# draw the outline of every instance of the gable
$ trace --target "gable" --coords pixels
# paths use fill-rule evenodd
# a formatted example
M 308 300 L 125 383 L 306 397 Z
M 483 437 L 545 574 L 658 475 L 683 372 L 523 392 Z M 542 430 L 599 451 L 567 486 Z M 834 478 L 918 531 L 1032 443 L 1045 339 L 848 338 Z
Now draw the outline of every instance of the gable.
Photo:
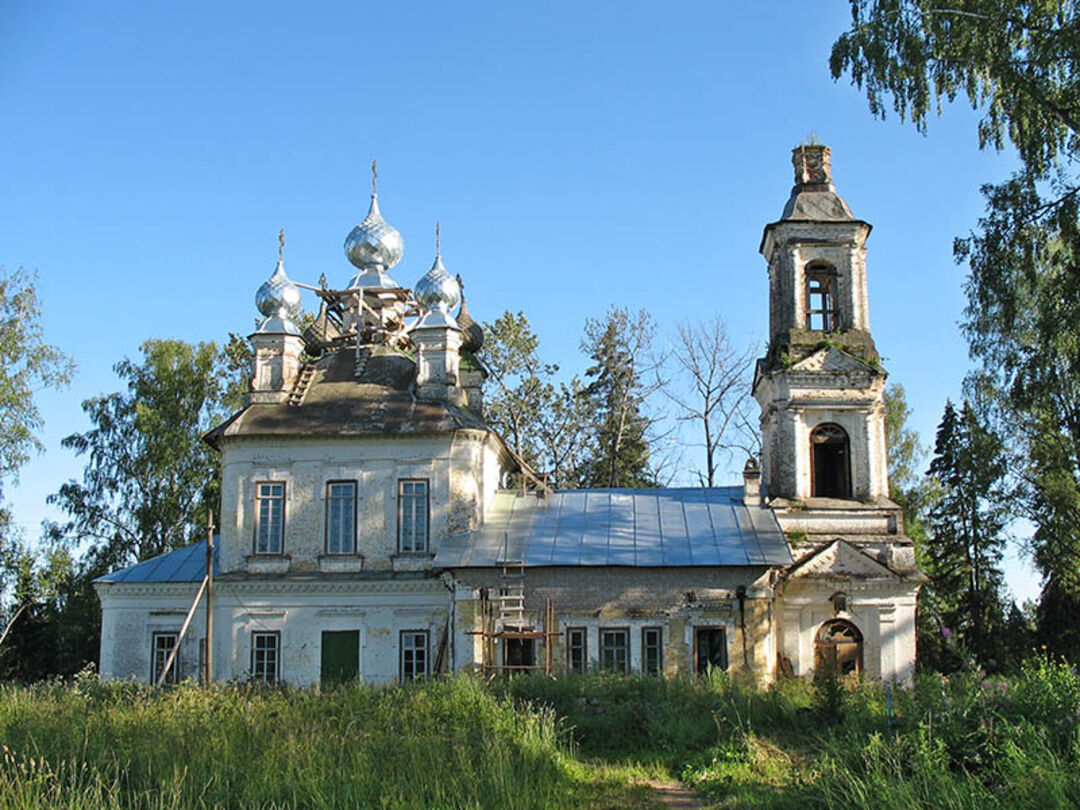
M 837 539 L 794 566 L 788 574 L 786 579 L 849 579 L 872 580 L 898 580 L 898 576 L 888 568 L 845 541 Z
M 860 372 L 872 372 L 876 371 L 873 366 L 833 346 L 828 346 L 820 349 L 793 366 L 791 370 L 800 371 L 847 373 Z

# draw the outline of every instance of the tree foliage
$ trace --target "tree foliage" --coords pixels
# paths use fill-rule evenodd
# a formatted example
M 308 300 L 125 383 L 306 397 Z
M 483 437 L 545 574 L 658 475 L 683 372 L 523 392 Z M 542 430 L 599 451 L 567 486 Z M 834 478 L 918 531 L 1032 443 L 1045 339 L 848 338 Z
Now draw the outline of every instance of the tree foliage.
M 37 434 L 43 423 L 34 395 L 42 388 L 63 388 L 69 383 L 74 370 L 73 362 L 56 347 L 45 343 L 41 323 L 40 302 L 37 295 L 34 275 L 19 269 L 11 273 L 0 268 L 0 542 L 4 539 L 9 516 L 2 502 L 4 484 L 15 478 L 32 453 L 41 451 L 42 446 Z
M 53 527 L 54 535 L 75 542 L 89 542 L 93 568 L 108 570 L 152 557 L 186 544 L 203 531 L 208 510 L 217 510 L 218 459 L 200 439 L 219 412 L 224 383 L 221 354 L 214 343 L 189 344 L 175 340 L 149 340 L 141 346 L 142 362 L 125 359 L 115 366 L 116 373 L 126 384 L 126 390 L 87 399 L 82 405 L 94 427 L 67 437 L 62 444 L 88 459 L 81 482 L 69 481 L 49 499 L 69 515 L 67 523 Z
M 603 319 L 587 319 L 581 347 L 593 362 L 586 372 L 588 383 L 581 394 L 590 405 L 595 425 L 595 443 L 593 457 L 587 461 L 580 478 L 584 487 L 639 487 L 656 485 L 656 474 L 650 467 L 650 450 L 648 432 L 651 422 L 644 412 L 645 400 L 658 389 L 658 384 L 648 382 L 648 377 L 656 365 L 650 354 L 656 325 L 643 309 L 634 315 L 624 308 L 612 307 Z
M 700 443 L 695 444 L 703 450 L 705 474 L 699 476 L 702 485 L 711 487 L 716 485 L 717 466 L 722 454 L 740 451 L 746 456 L 756 458 L 760 453 L 758 433 L 751 420 L 750 374 L 754 361 L 754 351 L 749 348 L 739 349 L 730 340 L 724 320 L 718 315 L 709 321 L 692 324 L 684 323 L 678 326 L 676 343 L 672 355 L 679 380 L 688 391 L 685 395 L 669 383 L 663 389 L 666 396 L 677 407 L 679 420 L 693 423 L 700 432 Z
M 929 114 L 961 95 L 983 113 L 978 128 L 980 147 L 1015 147 L 1021 166 L 1009 180 L 983 188 L 987 208 L 976 233 L 956 242 L 955 255 L 970 268 L 964 329 L 981 371 L 968 385 L 987 395 L 987 410 L 1013 454 L 1017 501 L 1036 528 L 1031 544 L 1034 559 L 1043 575 L 1044 591 L 1039 616 L 1045 643 L 1080 658 L 1080 634 L 1069 619 L 1080 609 L 1080 208 L 1080 25 L 1075 4 L 1057 1 L 973 0 L 943 4 L 913 0 L 852 0 L 853 25 L 833 46 L 831 65 L 835 77 L 847 72 L 866 93 L 872 112 L 883 117 L 889 105 L 925 132 Z
M 930 541 L 926 545 L 924 556 L 932 605 L 943 628 L 954 634 L 980 662 L 1002 664 L 1001 638 L 1004 621 L 1001 561 L 1006 540 L 1005 527 L 1009 517 L 1001 505 L 1000 488 L 1007 470 L 1001 440 L 984 425 L 966 402 L 958 413 L 951 402 L 947 402 L 936 436 L 934 455 L 928 470 L 942 485 L 941 498 L 929 512 Z

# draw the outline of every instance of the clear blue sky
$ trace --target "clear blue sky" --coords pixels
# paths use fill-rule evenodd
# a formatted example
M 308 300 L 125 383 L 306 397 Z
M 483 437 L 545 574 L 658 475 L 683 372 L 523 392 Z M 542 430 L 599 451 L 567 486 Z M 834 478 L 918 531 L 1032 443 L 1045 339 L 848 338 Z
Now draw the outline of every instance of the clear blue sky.
M 36 538 L 46 495 L 81 472 L 82 462 L 58 446 L 61 437 L 89 426 L 78 403 L 119 386 L 111 367 L 149 337 L 220 341 L 230 331 L 249 332 L 256 314 L 252 296 L 276 264 L 277 229 L 286 228 L 286 269 L 297 280 L 345 283 L 351 272 L 340 245 L 366 211 L 371 159 L 379 159 L 381 210 L 406 238 L 406 256 L 392 276 L 409 287 L 431 266 L 434 221 L 442 220 L 445 264 L 464 276 L 473 316 L 491 321 L 505 309 L 524 309 L 540 336 L 543 353 L 571 372 L 583 368 L 577 347 L 584 320 L 613 304 L 647 308 L 667 334 L 680 321 L 723 315 L 736 339 L 761 341 L 767 333 L 767 277 L 757 250 L 763 226 L 778 217 L 792 185 L 790 149 L 813 132 L 833 149 L 834 181 L 857 215 L 875 225 L 869 244 L 870 323 L 891 380 L 905 385 L 917 429 L 929 445 L 947 396 L 957 400 L 969 360 L 957 325 L 962 316 L 964 271 L 952 263 L 952 239 L 974 228 L 983 206 L 978 186 L 1007 176 L 1013 157 L 978 151 L 972 111 L 956 104 L 921 137 L 910 125 L 873 119 L 860 92 L 828 73 L 829 47 L 850 19 L 846 2 L 713 3 L 358 3 L 85 3 L 6 0 L 0 7 L 0 265 L 37 270 L 47 338 L 75 358 L 79 372 L 70 391 L 41 394 L 47 452 L 26 467 L 10 501 L 28 540 Z M 1025 564 L 1013 559 L 1007 573 L 1016 596 L 1035 596 L 1038 582 Z

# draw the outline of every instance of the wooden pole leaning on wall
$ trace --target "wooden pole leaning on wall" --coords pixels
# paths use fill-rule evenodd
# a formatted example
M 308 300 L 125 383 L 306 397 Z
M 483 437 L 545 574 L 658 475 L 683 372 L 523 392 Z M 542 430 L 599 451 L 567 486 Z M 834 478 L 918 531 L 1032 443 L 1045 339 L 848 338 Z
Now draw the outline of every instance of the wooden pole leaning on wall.
M 160 688 L 165 682 L 179 652 L 182 643 L 200 601 L 208 583 L 208 577 L 204 577 L 184 621 L 175 643 L 156 682 L 156 686 Z
M 207 527 L 206 580 L 207 584 L 206 597 L 206 621 L 203 684 L 212 683 L 214 675 L 213 662 L 214 594 L 213 562 L 214 552 L 214 524 L 212 512 L 208 512 Z

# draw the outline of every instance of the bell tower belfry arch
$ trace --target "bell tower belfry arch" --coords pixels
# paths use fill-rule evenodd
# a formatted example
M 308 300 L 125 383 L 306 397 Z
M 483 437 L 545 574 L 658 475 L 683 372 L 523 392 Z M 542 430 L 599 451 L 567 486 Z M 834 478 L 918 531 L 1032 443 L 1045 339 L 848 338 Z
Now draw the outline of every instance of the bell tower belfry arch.
M 762 481 L 768 497 L 803 501 L 813 498 L 871 501 L 888 496 L 883 394 L 886 376 L 870 333 L 866 276 L 866 242 L 872 226 L 855 217 L 832 183 L 829 147 L 807 143 L 792 150 L 796 184 L 779 220 L 765 227 L 760 250 L 768 264 L 770 307 L 770 334 L 767 355 L 758 361 L 753 392 L 760 406 L 763 438 Z

